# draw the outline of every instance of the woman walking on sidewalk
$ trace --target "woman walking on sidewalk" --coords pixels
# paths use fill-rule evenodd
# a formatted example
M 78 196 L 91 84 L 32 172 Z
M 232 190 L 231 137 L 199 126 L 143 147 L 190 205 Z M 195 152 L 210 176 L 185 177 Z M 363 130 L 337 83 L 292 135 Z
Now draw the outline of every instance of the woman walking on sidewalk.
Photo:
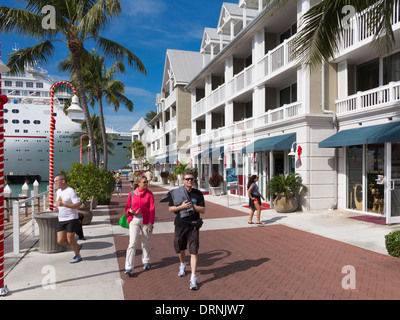
M 260 221 L 261 209 L 261 197 L 264 201 L 265 200 L 263 196 L 259 193 L 259 189 L 256 183 L 257 181 L 258 183 L 258 176 L 256 175 L 252 175 L 249 180 L 248 184 L 247 185 L 247 190 L 249 198 L 249 205 L 251 209 L 250 215 L 249 218 L 249 224 L 253 224 L 252 219 L 253 219 L 254 211 L 257 210 L 257 224 L 261 225 L 263 223 Z
M 138 177 L 133 189 L 128 196 L 125 212 L 127 215 L 127 220 L 129 224 L 129 245 L 126 253 L 125 270 L 126 268 L 125 274 L 132 276 L 132 271 L 134 267 L 134 261 L 136 249 L 136 246 L 139 240 L 139 235 L 142 234 L 142 260 L 144 269 L 150 269 L 149 261 L 150 263 L 151 246 L 152 234 L 155 217 L 155 210 L 154 195 L 148 188 L 148 179 L 143 175 Z

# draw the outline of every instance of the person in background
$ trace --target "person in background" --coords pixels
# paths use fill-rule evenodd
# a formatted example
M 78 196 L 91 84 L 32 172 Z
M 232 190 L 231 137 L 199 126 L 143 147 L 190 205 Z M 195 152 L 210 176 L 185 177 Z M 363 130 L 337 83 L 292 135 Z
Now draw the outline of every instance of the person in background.
M 131 170 L 128 174 L 128 178 L 131 190 L 132 189 L 133 189 L 134 182 L 135 176 L 133 170 Z
M 129 224 L 129 245 L 126 253 L 125 270 L 126 268 L 125 274 L 132 277 L 132 271 L 134 267 L 134 261 L 136 250 L 136 246 L 139 240 L 140 233 L 142 236 L 142 256 L 143 268 L 146 270 L 150 269 L 151 244 L 153 227 L 155 219 L 155 208 L 154 195 L 148 188 L 148 179 L 143 175 L 138 177 L 133 190 L 129 193 L 125 210 L 126 215 L 127 213 L 127 220 Z
M 119 173 L 116 174 L 115 182 L 115 186 L 116 192 L 118 197 L 122 197 L 122 181 Z
M 259 189 L 256 183 L 258 182 L 258 176 L 256 175 L 252 175 L 249 180 L 248 184 L 247 185 L 247 191 L 249 199 L 249 205 L 251 209 L 250 215 L 249 218 L 249 224 L 253 224 L 252 219 L 253 219 L 254 211 L 257 210 L 257 222 L 258 226 L 264 224 L 260 221 L 261 211 L 261 198 L 265 201 L 264 197 L 259 193 Z
M 55 178 L 54 182 L 55 182 L 57 188 L 55 209 L 58 213 L 57 241 L 60 245 L 69 246 L 73 249 L 75 255 L 74 256 L 70 263 L 76 263 L 82 260 L 80 252 L 82 246 L 77 244 L 75 237 L 76 230 L 78 229 L 79 223 L 78 210 L 80 206 L 80 201 L 74 189 L 68 186 L 66 176 L 63 174 L 58 174 Z

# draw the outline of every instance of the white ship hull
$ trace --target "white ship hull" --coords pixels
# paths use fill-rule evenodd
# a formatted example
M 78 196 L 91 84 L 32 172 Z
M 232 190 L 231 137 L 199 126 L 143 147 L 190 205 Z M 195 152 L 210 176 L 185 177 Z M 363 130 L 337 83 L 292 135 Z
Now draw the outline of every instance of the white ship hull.
M 50 102 L 49 91 L 53 82 L 46 77 L 31 72 L 22 77 L 8 77 L 3 74 L 2 79 L 2 93 L 8 96 L 9 102 L 4 105 L 4 130 L 5 148 L 4 152 L 5 164 L 4 173 L 6 178 L 13 175 L 20 176 L 39 175 L 42 181 L 48 181 L 49 171 L 49 154 Z M 55 98 L 54 109 L 56 124 L 54 143 L 54 173 L 57 174 L 61 169 L 69 171 L 73 162 L 80 162 L 80 147 L 72 147 L 71 135 L 75 132 L 81 132 L 80 124 L 74 122 L 63 112 L 61 103 Z M 113 142 L 115 146 L 113 150 L 114 156 L 108 155 L 108 170 L 118 170 L 126 165 L 131 161 L 125 160 L 128 153 L 126 147 L 131 144 L 131 138 L 129 133 L 124 134 L 119 133 Z M 83 157 L 82 163 L 87 164 L 87 152 Z M 41 85 L 35 85 L 38 81 Z

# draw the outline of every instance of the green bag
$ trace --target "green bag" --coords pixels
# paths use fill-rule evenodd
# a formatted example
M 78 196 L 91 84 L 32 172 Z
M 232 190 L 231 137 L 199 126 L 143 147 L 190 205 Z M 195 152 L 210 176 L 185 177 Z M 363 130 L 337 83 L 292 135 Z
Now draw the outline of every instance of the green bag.
M 127 220 L 127 216 L 125 213 L 119 220 L 119 225 L 124 228 L 128 228 L 129 230 L 129 224 Z

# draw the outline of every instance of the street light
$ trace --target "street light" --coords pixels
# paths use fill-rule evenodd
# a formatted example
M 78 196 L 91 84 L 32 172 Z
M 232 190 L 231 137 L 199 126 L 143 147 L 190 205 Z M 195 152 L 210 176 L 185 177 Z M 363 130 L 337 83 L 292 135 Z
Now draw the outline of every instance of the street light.
M 288 155 L 291 156 L 295 156 L 296 154 L 296 150 L 294 148 L 294 144 L 296 144 L 296 148 L 297 150 L 297 146 L 296 142 L 293 142 L 292 146 L 291 147 L 290 151 Z
M 1 73 L 11 71 L 1 60 L 1 45 L 0 48 L 0 296 L 5 296 L 10 291 L 4 284 L 4 227 L 4 111 L 3 107 L 8 101 L 7 96 L 1 94 Z
M 67 112 L 72 113 L 71 117 L 73 121 L 80 121 L 83 111 L 79 105 L 79 100 L 77 96 L 76 90 L 72 84 L 66 81 L 60 81 L 53 84 L 51 88 L 51 101 L 50 124 L 50 128 L 49 151 L 49 210 L 53 211 L 54 184 L 54 138 L 55 122 L 53 111 L 54 92 L 56 87 L 61 84 L 67 85 L 73 90 L 74 94 L 71 105 L 67 110 Z

